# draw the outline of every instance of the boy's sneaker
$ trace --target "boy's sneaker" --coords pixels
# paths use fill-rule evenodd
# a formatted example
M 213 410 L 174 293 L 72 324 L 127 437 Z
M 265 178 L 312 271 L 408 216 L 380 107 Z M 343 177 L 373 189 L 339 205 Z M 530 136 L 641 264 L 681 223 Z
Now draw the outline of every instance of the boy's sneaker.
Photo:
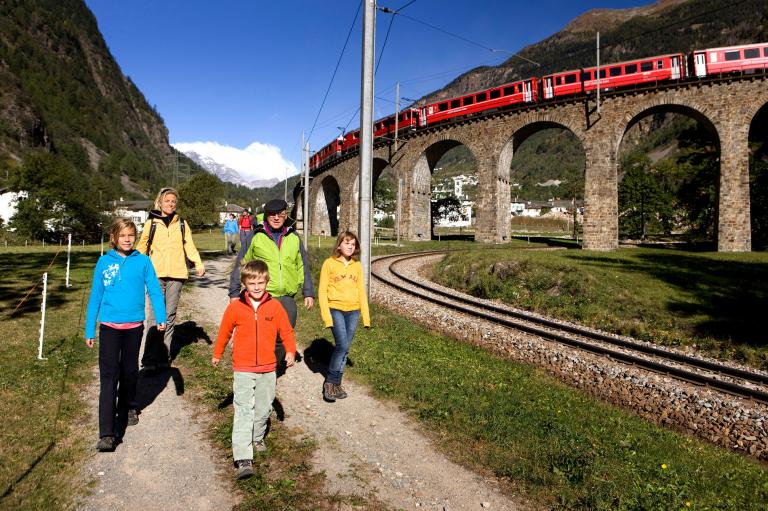
M 255 451 L 260 452 L 265 452 L 267 451 L 267 447 L 263 439 L 258 441 L 254 441 L 253 443 L 253 447 Z
M 336 400 L 336 396 L 335 385 L 329 382 L 325 382 L 323 385 L 323 399 L 329 402 L 333 402 Z
M 133 426 L 138 424 L 139 422 L 139 414 L 137 410 L 133 409 L 127 411 L 127 425 L 129 426 Z
M 252 464 L 252 460 L 248 459 L 234 461 L 237 472 L 237 479 L 245 479 L 250 477 L 254 475 Z
M 343 399 L 347 397 L 348 395 L 341 385 L 342 384 L 337 384 L 339 385 L 334 385 L 335 391 L 335 398 L 338 399 Z
M 112 436 L 106 436 L 100 438 L 97 444 L 96 449 L 100 452 L 110 452 L 115 450 L 116 444 L 115 438 Z

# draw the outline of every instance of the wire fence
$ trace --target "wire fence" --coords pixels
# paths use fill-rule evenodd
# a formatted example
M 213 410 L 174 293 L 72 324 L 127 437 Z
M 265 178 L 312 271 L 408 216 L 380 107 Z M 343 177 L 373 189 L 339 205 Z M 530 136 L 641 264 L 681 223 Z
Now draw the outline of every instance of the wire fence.
M 83 286 L 76 313 L 78 317 L 77 322 L 68 322 L 75 330 L 64 336 L 61 346 L 68 346 L 67 337 L 71 338 L 70 350 L 62 358 L 63 364 L 61 377 L 56 394 L 55 412 L 49 431 L 50 439 L 45 446 L 41 448 L 36 456 L 18 474 L 0 494 L 0 503 L 13 494 L 15 490 L 54 449 L 59 441 L 62 433 L 61 419 L 63 404 L 68 396 L 67 391 L 67 384 L 71 374 L 72 361 L 77 349 L 77 342 L 80 338 L 79 333 L 82 326 L 87 286 Z M 39 277 L 33 281 L 28 281 L 29 289 L 12 310 L 6 314 L 4 320 L 11 320 L 21 308 L 29 302 L 36 290 L 40 289 L 40 284 L 47 280 L 49 274 L 54 274 L 55 265 L 61 254 L 68 248 L 62 242 L 62 247 L 56 250 L 48 264 L 42 270 Z M 42 357 L 45 326 L 43 309 L 41 315 L 40 343 L 37 360 L 31 364 L 48 364 L 47 359 Z M 69 256 L 67 260 L 66 285 L 55 292 L 62 293 L 69 287 Z M 46 246 L 41 241 L 37 246 Z M 26 244 L 21 246 L 30 246 L 28 239 Z

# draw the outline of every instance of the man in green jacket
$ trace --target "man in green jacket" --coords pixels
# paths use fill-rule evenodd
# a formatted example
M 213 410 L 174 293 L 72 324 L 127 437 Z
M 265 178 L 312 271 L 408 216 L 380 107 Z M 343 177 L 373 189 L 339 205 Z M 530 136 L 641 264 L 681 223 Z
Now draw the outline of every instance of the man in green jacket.
M 285 226 L 287 215 L 287 203 L 281 199 L 274 199 L 267 202 L 264 207 L 265 221 L 254 226 L 254 234 L 249 246 L 241 247 L 230 279 L 229 296 L 231 301 L 237 300 L 240 292 L 240 265 L 259 258 L 267 264 L 270 278 L 266 289 L 269 294 L 280 301 L 287 313 L 292 327 L 295 327 L 297 312 L 294 296 L 301 290 L 305 307 L 310 310 L 314 304 L 314 290 L 306 250 L 294 228 Z M 276 351 L 278 362 L 278 375 L 283 374 L 285 369 L 285 350 L 278 336 Z

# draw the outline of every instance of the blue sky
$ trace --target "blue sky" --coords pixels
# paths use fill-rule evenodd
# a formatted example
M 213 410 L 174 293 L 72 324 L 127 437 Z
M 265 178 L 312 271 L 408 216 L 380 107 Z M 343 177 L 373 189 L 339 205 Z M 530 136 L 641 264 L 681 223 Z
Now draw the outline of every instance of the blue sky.
M 270 2 L 262 0 L 86 0 L 110 49 L 125 74 L 129 76 L 165 119 L 172 144 L 201 143 L 231 166 L 249 178 L 283 177 L 300 169 L 300 145 L 302 129 L 309 135 L 359 4 L 359 0 L 302 0 Z M 502 0 L 417 0 L 403 9 L 403 14 L 491 48 L 515 52 L 562 29 L 573 18 L 593 8 L 622 8 L 646 5 L 648 0 L 539 0 L 533 3 Z M 510 56 L 490 51 L 432 29 L 403 16 L 395 16 L 375 81 L 375 118 L 394 112 L 395 83 L 401 81 L 401 97 L 416 99 L 447 84 L 460 73 L 480 65 L 497 65 Z M 337 127 L 357 128 L 359 121 L 354 115 L 359 105 L 362 23 L 361 10 L 327 99 L 310 139 L 311 148 L 316 151 L 340 133 Z M 379 12 L 377 16 L 377 62 L 392 15 Z M 398 9 L 411 0 L 379 0 L 379 7 Z

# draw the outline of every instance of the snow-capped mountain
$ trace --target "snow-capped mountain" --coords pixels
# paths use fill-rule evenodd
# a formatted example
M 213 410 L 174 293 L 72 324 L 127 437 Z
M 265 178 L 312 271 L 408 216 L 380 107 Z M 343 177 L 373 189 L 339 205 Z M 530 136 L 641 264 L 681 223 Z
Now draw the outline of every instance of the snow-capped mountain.
M 257 188 L 265 188 L 272 187 L 280 181 L 276 178 L 259 180 L 246 180 L 235 170 L 223 164 L 218 163 L 213 159 L 207 156 L 202 155 L 194 151 L 185 151 L 186 156 L 223 181 L 229 182 L 235 184 L 245 186 L 252 189 Z

